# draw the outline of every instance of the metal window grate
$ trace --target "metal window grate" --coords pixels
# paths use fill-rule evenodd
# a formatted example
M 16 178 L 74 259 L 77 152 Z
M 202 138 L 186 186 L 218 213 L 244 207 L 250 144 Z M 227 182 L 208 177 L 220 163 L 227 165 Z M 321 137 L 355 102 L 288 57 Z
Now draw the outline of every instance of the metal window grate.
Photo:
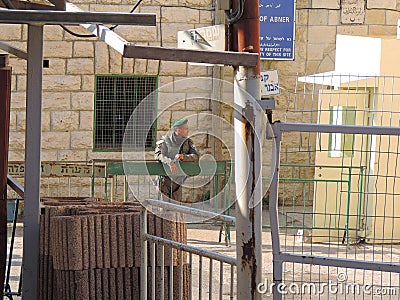
M 127 141 L 132 149 L 146 149 L 154 147 L 155 138 L 155 124 L 153 124 L 154 117 L 156 113 L 156 93 L 152 93 L 157 89 L 157 76 L 141 76 L 119 75 L 96 75 L 96 82 L 95 105 L 95 127 L 94 146 L 95 150 L 122 150 L 122 146 L 125 130 L 132 131 L 127 134 L 129 141 Z M 127 124 L 130 119 L 132 114 L 138 106 L 146 97 L 145 105 L 140 105 L 140 112 L 136 111 L 133 122 L 134 126 L 130 126 L 126 129 Z

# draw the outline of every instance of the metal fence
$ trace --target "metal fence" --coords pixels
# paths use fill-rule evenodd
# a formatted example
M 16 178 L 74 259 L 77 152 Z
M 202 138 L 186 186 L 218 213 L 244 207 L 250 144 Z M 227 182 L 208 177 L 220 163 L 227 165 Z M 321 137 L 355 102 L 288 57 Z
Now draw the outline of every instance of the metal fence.
M 162 238 L 148 233 L 147 218 L 147 211 L 148 207 L 142 207 L 141 248 L 141 296 L 143 300 L 154 299 L 234 299 L 236 294 L 235 282 L 236 264 L 236 258 L 224 255 L 196 247 Z M 144 204 L 146 206 L 150 205 L 154 208 L 159 208 L 170 212 L 207 218 L 217 220 L 231 225 L 235 225 L 235 218 L 221 214 L 209 212 L 166 202 L 158 200 L 147 199 Z M 163 272 L 156 273 L 156 248 L 157 250 L 157 257 L 162 271 L 165 267 L 164 253 L 169 252 L 170 256 L 168 286 L 166 290 L 167 280 Z M 150 248 L 151 279 L 148 278 L 148 248 Z M 174 284 L 174 269 L 178 269 L 175 272 L 179 273 L 178 280 L 178 284 Z M 179 263 L 174 267 L 174 259 L 179 259 Z M 147 293 L 149 289 L 149 282 L 151 286 L 150 291 L 151 298 Z M 164 296 L 165 289 L 169 294 Z M 174 288 L 179 290 L 174 292 Z M 155 292 L 157 288 L 159 293 Z
M 393 76 L 326 76 L 303 77 L 297 82 L 295 91 L 285 91 L 286 109 L 276 113 L 284 121 L 272 124 L 276 143 L 274 154 L 277 166 L 270 188 L 269 207 L 272 239 L 273 267 L 271 286 L 261 292 L 272 292 L 274 299 L 289 298 L 325 299 L 329 298 L 342 299 L 398 299 L 400 292 L 400 251 L 399 240 L 400 201 L 398 160 L 400 141 L 400 97 L 398 92 L 400 88 L 400 78 Z M 313 183 L 312 210 L 295 212 L 301 224 L 297 230 L 282 226 L 287 220 L 280 218 L 280 205 L 285 184 L 280 178 L 285 172 L 279 168 L 279 163 L 298 163 L 299 159 L 315 166 L 308 176 Z

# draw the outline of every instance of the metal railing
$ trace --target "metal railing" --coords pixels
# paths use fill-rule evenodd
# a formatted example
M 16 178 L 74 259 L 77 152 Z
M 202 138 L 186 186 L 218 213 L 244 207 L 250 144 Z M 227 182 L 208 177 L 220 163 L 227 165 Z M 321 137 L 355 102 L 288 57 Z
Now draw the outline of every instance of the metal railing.
M 148 233 L 147 218 L 147 209 L 143 206 L 141 217 L 141 243 L 141 296 L 142 300 L 153 299 L 193 299 L 191 298 L 203 299 L 207 298 L 208 293 L 208 299 L 223 299 L 224 295 L 229 295 L 229 299 L 234 299 L 235 295 L 234 283 L 236 263 L 236 258 L 224 255 L 204 249 L 177 242 L 156 236 Z M 146 199 L 145 204 L 154 207 L 175 212 L 214 219 L 233 225 L 236 222 L 234 217 L 202 211 L 187 207 L 152 199 Z M 165 267 L 164 254 L 166 251 L 170 252 L 168 287 L 166 288 L 166 279 L 163 271 Z M 156 275 L 156 245 L 161 250 L 157 256 L 161 269 L 157 278 Z M 148 277 L 148 246 L 150 249 L 151 281 Z M 174 287 L 174 267 L 178 274 L 178 285 Z M 174 266 L 174 249 L 178 251 L 176 255 L 179 260 L 178 264 Z M 224 283 L 226 275 L 229 279 L 229 288 L 227 291 Z M 156 292 L 156 282 L 160 282 L 160 286 Z M 203 273 L 208 273 L 208 278 L 203 278 Z M 184 265 L 188 261 L 186 272 L 184 270 Z M 208 259 L 209 264 L 204 264 L 204 259 Z M 214 271 L 215 264 L 220 271 Z M 195 265 L 195 257 L 199 257 Z M 173 290 L 178 287 L 178 292 Z M 164 295 L 166 290 L 169 295 Z M 192 275 L 197 273 L 197 277 Z M 149 287 L 149 281 L 152 285 Z

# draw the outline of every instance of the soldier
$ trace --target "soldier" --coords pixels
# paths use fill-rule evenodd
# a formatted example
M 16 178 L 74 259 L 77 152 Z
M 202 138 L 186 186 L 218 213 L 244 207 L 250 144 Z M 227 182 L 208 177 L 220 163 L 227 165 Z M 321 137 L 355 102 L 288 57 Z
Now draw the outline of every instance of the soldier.
M 165 136 L 159 141 L 157 143 L 155 151 L 155 159 L 169 166 L 172 174 L 176 174 L 178 171 L 176 164 L 177 161 L 198 161 L 199 156 L 192 140 L 188 137 L 189 131 L 187 119 L 181 119 L 176 121 L 172 124 L 173 130 L 172 134 Z M 173 176 L 160 176 L 160 189 L 163 195 L 163 198 L 172 199 L 176 201 L 182 201 L 182 191 L 181 186 L 187 177 L 188 176 L 177 175 Z

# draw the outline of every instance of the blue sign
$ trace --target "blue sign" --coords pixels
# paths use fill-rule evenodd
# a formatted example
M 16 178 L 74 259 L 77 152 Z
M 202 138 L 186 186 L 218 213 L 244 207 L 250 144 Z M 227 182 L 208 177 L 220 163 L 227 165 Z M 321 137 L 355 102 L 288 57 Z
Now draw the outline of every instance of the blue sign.
M 295 0 L 260 0 L 260 58 L 268 60 L 294 60 L 295 19 Z

